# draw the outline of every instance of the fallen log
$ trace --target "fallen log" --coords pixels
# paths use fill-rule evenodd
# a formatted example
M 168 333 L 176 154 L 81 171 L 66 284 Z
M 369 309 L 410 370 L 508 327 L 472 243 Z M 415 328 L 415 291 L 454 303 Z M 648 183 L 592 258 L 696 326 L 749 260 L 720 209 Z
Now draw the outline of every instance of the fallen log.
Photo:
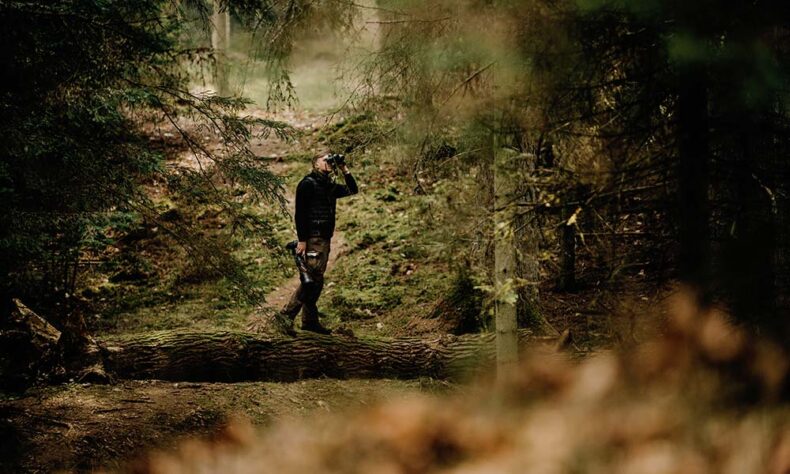
M 173 381 L 208 381 L 227 382 L 250 381 L 291 381 L 307 378 L 408 378 L 429 377 L 442 379 L 459 377 L 477 368 L 485 367 L 495 361 L 494 333 L 459 336 L 448 335 L 426 339 L 411 338 L 389 339 L 315 335 L 302 333 L 296 338 L 284 338 L 239 331 L 160 331 L 131 336 L 103 343 L 106 367 L 115 377 L 129 379 L 159 379 Z M 556 342 L 557 338 L 537 338 L 529 330 L 521 330 L 519 334 L 521 345 L 525 346 L 540 342 Z
M 0 389 L 21 390 L 41 379 L 45 379 L 59 364 L 61 332 L 17 299 L 12 299 L 11 304 L 11 310 L 7 318 L 0 318 Z

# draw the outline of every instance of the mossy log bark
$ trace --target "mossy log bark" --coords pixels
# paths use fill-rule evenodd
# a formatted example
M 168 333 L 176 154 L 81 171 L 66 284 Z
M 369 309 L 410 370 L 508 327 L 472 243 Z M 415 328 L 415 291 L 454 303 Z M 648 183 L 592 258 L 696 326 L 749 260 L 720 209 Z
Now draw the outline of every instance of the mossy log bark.
M 339 378 L 415 378 L 419 377 L 456 378 L 480 368 L 491 366 L 495 360 L 494 333 L 463 336 L 445 336 L 428 339 L 407 338 L 397 339 L 355 338 L 351 337 L 302 334 L 295 338 L 280 338 L 245 332 L 223 331 L 203 332 L 161 331 L 104 343 L 107 369 L 116 377 L 130 379 L 159 379 L 175 381 L 293 381 L 298 379 L 324 377 Z M 519 331 L 519 339 L 524 347 L 533 343 L 556 341 L 556 338 L 536 338 L 528 331 Z

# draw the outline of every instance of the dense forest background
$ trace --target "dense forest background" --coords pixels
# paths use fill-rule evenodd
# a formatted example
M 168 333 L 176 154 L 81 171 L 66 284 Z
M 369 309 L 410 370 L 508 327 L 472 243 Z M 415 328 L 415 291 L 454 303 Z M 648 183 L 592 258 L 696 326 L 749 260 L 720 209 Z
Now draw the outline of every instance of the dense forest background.
M 570 0 L 478 1 L 215 0 L 69 1 L 0 1 L 2 82 L 0 132 L 0 331 L 0 383 L 6 416 L 0 434 L 25 440 L 1 449 L 6 468 L 48 469 L 47 461 L 19 453 L 53 442 L 45 426 L 23 436 L 19 430 L 30 413 L 42 425 L 68 428 L 74 448 L 65 468 L 84 469 L 122 462 L 117 441 L 60 418 L 87 396 L 105 400 L 108 414 L 132 398 L 153 404 L 140 423 L 113 421 L 130 434 L 127 448 L 157 447 L 156 434 L 206 433 L 237 410 L 263 425 L 296 408 L 347 405 L 414 392 L 455 392 L 433 372 L 416 381 L 394 381 L 363 387 L 360 381 L 311 381 L 308 388 L 271 383 L 264 388 L 281 400 L 261 413 L 253 384 L 197 386 L 192 398 L 201 408 L 154 429 L 157 413 L 181 411 L 162 402 L 175 387 L 124 382 L 112 350 L 168 343 L 171 334 L 242 334 L 269 339 L 271 316 L 294 286 L 294 268 L 283 245 L 295 237 L 291 214 L 294 188 L 317 151 L 345 153 L 362 188 L 360 195 L 340 204 L 335 251 L 320 307 L 330 325 L 362 341 L 484 337 L 497 329 L 556 340 L 580 361 L 611 348 L 626 351 L 676 330 L 677 296 L 701 314 L 719 314 L 739 337 L 770 341 L 770 364 L 781 369 L 770 389 L 734 398 L 783 404 L 787 394 L 785 354 L 790 328 L 788 192 L 790 7 L 779 1 Z M 229 381 L 236 376 L 192 369 L 187 358 L 180 369 L 190 381 Z M 318 365 L 315 376 L 332 374 Z

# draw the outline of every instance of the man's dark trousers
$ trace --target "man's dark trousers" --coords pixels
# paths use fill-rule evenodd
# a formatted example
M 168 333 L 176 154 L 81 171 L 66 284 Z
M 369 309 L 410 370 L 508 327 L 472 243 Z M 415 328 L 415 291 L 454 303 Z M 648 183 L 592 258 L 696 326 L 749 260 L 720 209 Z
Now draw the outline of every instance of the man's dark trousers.
M 330 239 L 319 237 L 311 237 L 306 242 L 305 262 L 313 281 L 306 284 L 302 282 L 282 311 L 286 315 L 291 319 L 295 318 L 302 308 L 302 327 L 318 323 L 318 316 L 317 303 L 324 285 L 324 274 L 326 270 L 330 249 Z

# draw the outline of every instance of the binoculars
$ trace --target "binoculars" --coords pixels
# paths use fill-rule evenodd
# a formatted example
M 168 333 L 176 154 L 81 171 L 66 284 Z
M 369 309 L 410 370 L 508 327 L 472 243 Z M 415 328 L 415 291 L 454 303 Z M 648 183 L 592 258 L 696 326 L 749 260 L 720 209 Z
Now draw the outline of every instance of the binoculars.
M 345 155 L 341 154 L 336 154 L 330 153 L 325 159 L 326 163 L 330 165 L 334 169 L 345 164 Z

